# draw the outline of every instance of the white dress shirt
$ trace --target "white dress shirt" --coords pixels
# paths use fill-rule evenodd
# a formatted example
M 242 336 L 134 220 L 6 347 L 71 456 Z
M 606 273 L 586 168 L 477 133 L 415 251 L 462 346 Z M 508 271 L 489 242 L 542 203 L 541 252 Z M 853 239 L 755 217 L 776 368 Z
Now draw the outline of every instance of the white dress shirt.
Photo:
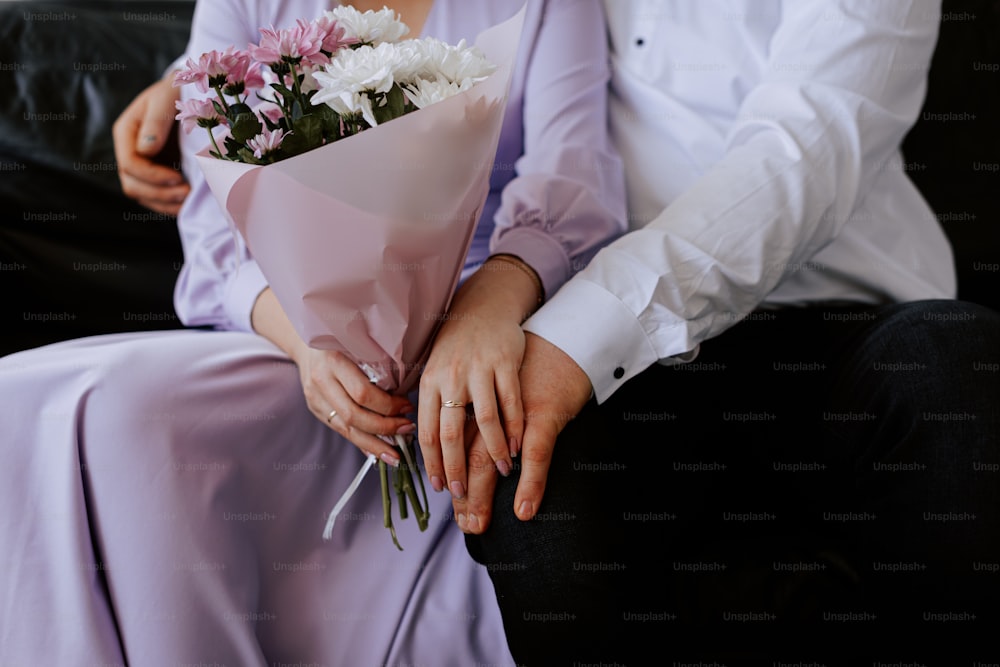
M 611 129 L 626 162 L 631 231 L 604 249 L 525 324 L 525 328 L 561 348 L 587 372 L 599 403 L 654 362 L 677 363 L 694 358 L 701 342 L 721 333 L 755 309 L 827 301 L 874 303 L 955 296 L 955 272 L 950 247 L 935 216 L 908 177 L 899 146 L 921 110 L 940 17 L 940 0 L 605 0 L 613 58 Z

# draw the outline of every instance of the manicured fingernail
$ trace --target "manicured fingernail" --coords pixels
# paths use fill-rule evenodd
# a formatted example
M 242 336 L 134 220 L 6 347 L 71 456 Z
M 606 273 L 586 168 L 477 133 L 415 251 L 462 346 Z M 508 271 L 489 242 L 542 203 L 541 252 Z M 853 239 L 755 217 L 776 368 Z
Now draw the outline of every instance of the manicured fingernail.
M 452 496 L 456 499 L 463 499 L 465 496 L 465 489 L 463 484 L 459 481 L 453 481 L 450 485 L 451 492 Z
M 430 480 L 433 488 L 435 492 L 442 492 L 444 489 L 444 482 L 440 477 L 436 476 L 432 476 Z
M 467 520 L 465 514 L 457 514 L 457 522 L 459 527 L 462 531 L 466 531 Z
M 531 516 L 532 506 L 529 501 L 522 501 L 519 507 L 518 514 L 520 518 L 526 518 Z
M 480 528 L 480 523 L 477 515 L 473 514 L 470 514 L 467 521 L 468 527 L 469 532 L 477 532 Z
M 510 454 L 512 458 L 516 458 L 519 454 L 520 450 L 520 442 L 516 438 L 512 436 L 509 443 Z
M 503 460 L 497 460 L 496 463 L 496 467 L 500 474 L 504 477 L 508 477 L 511 472 L 511 466 L 507 461 Z
M 379 455 L 379 458 L 387 464 L 394 467 L 398 467 L 399 463 L 399 459 L 387 453 L 383 453 Z
M 397 435 L 409 435 L 415 433 L 417 429 L 416 425 L 412 423 L 408 423 L 408 424 L 401 426 L 396 432 Z

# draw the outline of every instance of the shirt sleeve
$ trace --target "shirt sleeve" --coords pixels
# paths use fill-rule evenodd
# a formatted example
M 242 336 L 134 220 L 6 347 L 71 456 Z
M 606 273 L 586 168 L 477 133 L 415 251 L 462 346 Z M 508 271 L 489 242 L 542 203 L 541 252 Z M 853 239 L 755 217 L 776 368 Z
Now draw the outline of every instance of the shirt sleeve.
M 692 358 L 701 342 L 724 331 L 764 301 L 784 275 L 834 241 L 858 202 L 864 199 L 879 170 L 895 153 L 920 111 L 926 89 L 926 74 L 936 41 L 941 4 L 937 1 L 875 2 L 868 0 L 802 0 L 783 3 L 781 23 L 772 36 L 765 73 L 744 97 L 728 134 L 725 155 L 649 224 L 612 243 L 525 324 L 525 328 L 550 341 L 571 356 L 588 374 L 598 401 L 604 401 L 625 382 L 655 362 L 669 363 Z
M 267 286 L 267 281 L 247 250 L 242 238 L 211 192 L 194 155 L 208 144 L 207 130 L 196 128 L 189 134 L 181 133 L 182 167 L 192 189 L 179 214 L 178 224 L 185 262 L 180 271 L 174 294 L 175 308 L 181 321 L 186 325 L 231 330 L 252 331 L 251 312 L 258 296 Z M 250 26 L 254 15 L 240 0 L 214 0 L 198 3 L 193 17 L 191 36 L 186 52 L 197 55 L 212 50 L 222 50 L 231 45 L 240 48 L 257 39 L 256 30 Z M 194 96 L 209 97 L 190 84 L 181 87 L 182 97 L 186 99 Z
M 542 4 L 543 10 L 536 27 L 525 76 L 523 112 L 523 151 L 515 166 L 517 176 L 504 187 L 491 241 L 491 252 L 515 254 L 535 269 L 542 281 L 546 295 L 551 295 L 592 258 L 594 252 L 625 231 L 626 217 L 624 174 L 621 159 L 610 140 L 607 127 L 607 98 L 610 69 L 603 9 L 599 0 L 550 0 Z

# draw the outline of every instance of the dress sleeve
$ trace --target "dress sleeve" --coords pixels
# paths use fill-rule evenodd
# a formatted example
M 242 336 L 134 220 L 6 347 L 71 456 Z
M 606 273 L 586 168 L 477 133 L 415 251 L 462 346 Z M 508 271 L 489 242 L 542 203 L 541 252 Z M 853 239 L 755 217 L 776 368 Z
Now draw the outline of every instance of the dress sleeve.
M 194 157 L 208 142 L 207 130 L 196 128 L 189 134 L 181 133 L 182 168 L 192 188 L 177 218 L 184 258 L 174 293 L 175 309 L 184 325 L 231 330 L 251 331 L 250 314 L 257 298 L 268 284 L 256 263 L 250 256 L 242 239 L 211 192 Z M 260 36 L 252 23 L 255 15 L 245 0 L 205 0 L 198 2 L 193 18 L 191 36 L 186 52 L 194 57 L 211 50 L 222 50 L 231 45 L 241 49 Z M 181 88 L 182 98 L 207 97 L 190 84 Z
M 809 261 L 820 250 L 835 241 L 854 210 L 863 201 L 919 114 L 926 88 L 926 76 L 936 39 L 941 4 L 936 0 L 885 3 L 866 0 L 801 0 L 784 4 L 783 20 L 770 41 L 768 72 L 746 95 L 727 137 L 725 155 L 648 224 L 611 244 L 525 324 L 525 328 L 559 346 L 587 372 L 599 402 L 653 363 L 696 353 L 700 343 L 722 332 L 762 302 L 791 268 Z
M 623 232 L 627 222 L 623 168 L 619 155 L 611 143 L 607 127 L 607 99 L 610 68 L 603 8 L 598 0 L 550 0 L 544 3 L 531 47 L 525 76 L 523 111 L 523 153 L 515 164 L 516 176 L 503 189 L 490 248 L 491 252 L 516 254 L 536 270 L 542 280 L 547 297 L 552 295 L 568 278 L 583 267 L 598 249 Z

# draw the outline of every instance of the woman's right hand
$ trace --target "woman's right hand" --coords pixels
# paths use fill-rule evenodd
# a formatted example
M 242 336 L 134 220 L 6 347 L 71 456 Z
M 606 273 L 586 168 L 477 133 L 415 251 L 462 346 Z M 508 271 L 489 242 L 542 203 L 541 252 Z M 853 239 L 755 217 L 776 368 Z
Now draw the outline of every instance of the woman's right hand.
M 400 460 L 399 450 L 378 436 L 409 435 L 416 432 L 416 425 L 404 415 L 416 410 L 406 397 L 392 395 L 375 385 L 357 365 L 340 352 L 319 350 L 309 347 L 296 332 L 272 290 L 266 287 L 259 295 L 252 310 L 251 321 L 254 330 L 272 342 L 288 354 L 298 367 L 304 394 L 310 412 L 323 423 L 347 439 L 366 454 L 373 454 L 390 465 L 397 466 Z
M 416 433 L 416 425 L 403 415 L 413 412 L 415 408 L 406 397 L 391 395 L 371 382 L 365 373 L 353 362 L 341 352 L 317 350 L 304 345 L 292 356 L 300 371 L 300 377 L 308 407 L 315 416 L 367 454 L 373 454 L 390 465 L 397 466 L 400 460 L 398 450 L 377 436 L 410 435 Z

